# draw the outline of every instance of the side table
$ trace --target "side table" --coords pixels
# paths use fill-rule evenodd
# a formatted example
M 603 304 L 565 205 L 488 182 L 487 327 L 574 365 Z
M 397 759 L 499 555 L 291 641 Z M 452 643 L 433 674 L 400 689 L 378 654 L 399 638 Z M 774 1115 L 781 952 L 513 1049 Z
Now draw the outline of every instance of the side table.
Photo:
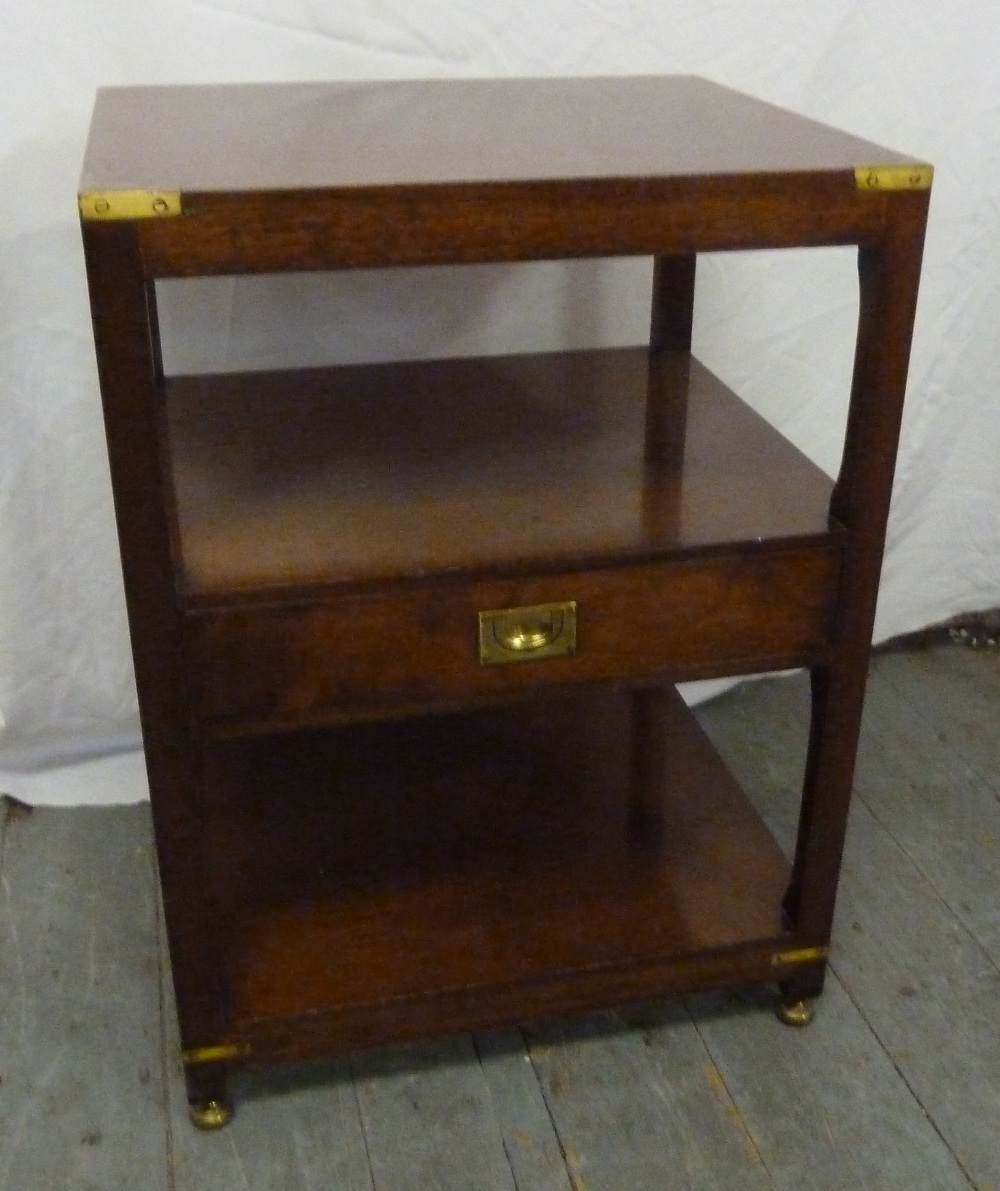
M 776 984 L 784 1020 L 802 1024 L 823 984 L 858 736 L 931 182 L 931 167 L 697 78 L 622 78 L 154 87 L 101 90 L 96 101 L 79 202 L 162 888 L 192 1120 L 208 1128 L 228 1119 L 227 1073 L 236 1064 L 285 1061 L 723 985 Z M 165 376 L 159 342 L 155 284 L 162 278 L 640 255 L 654 258 L 650 343 L 634 348 L 202 376 Z M 691 355 L 692 305 L 699 252 L 856 244 L 861 278 L 858 338 L 842 465 L 834 484 Z M 676 681 L 808 666 L 814 695 L 797 845 L 790 865 L 673 689 Z

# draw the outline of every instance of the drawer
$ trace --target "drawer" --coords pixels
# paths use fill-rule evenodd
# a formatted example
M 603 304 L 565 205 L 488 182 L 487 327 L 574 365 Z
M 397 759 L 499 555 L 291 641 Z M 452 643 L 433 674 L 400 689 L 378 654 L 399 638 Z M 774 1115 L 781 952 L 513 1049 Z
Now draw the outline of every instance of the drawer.
M 184 624 L 196 715 L 218 729 L 245 730 L 379 716 L 497 699 L 583 682 L 664 677 L 676 681 L 815 663 L 828 657 L 840 567 L 838 535 L 775 548 L 526 577 L 405 581 L 299 601 L 191 609 Z M 550 636 L 562 628 L 570 652 L 544 646 L 546 614 L 527 613 L 497 630 L 512 664 L 480 658 L 480 614 L 484 612 L 574 603 L 547 626 Z M 575 642 L 568 641 L 575 611 Z

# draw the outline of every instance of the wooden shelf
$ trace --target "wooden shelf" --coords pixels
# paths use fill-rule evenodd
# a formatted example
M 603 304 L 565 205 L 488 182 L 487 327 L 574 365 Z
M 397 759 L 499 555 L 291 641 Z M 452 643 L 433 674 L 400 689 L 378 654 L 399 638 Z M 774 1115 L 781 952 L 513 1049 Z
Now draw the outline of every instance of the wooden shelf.
M 524 697 L 549 688 L 608 680 L 682 680 L 815 664 L 829 657 L 844 533 L 828 516 L 832 481 L 689 354 L 635 348 L 231 376 L 176 378 L 167 384 L 167 417 L 177 519 L 175 533 L 192 709 L 210 734 L 239 734 L 389 717 Z M 482 666 L 476 648 L 477 615 L 483 610 L 566 601 L 578 604 L 578 641 L 570 654 L 527 666 Z
M 475 571 L 569 567 L 682 555 L 736 543 L 774 543 L 828 535 L 831 480 L 697 361 L 682 353 L 660 353 L 638 348 L 285 372 L 172 378 L 167 385 L 167 411 L 177 513 L 182 588 L 192 606 L 256 592 L 272 597 L 277 589 Z M 646 405 L 669 410 L 664 431 L 672 443 L 652 465 L 644 457 Z
M 554 995 L 597 1004 L 700 983 L 703 978 L 689 957 L 749 947 L 752 962 L 766 964 L 783 937 L 779 908 L 789 875 L 788 863 L 678 696 L 672 695 L 663 711 L 664 763 L 654 800 L 662 812 L 662 828 L 629 822 L 630 726 L 628 693 L 605 691 L 515 708 L 214 746 L 206 788 L 211 791 L 208 844 L 217 861 L 218 897 L 228 908 L 226 973 L 234 1032 L 272 1048 L 292 1018 L 331 1015 L 324 1027 L 355 1043 L 373 1029 L 385 1040 L 386 1018 L 396 1016 L 395 1037 L 420 1029 L 420 1003 L 452 1002 L 467 1025 L 503 1017 L 521 1020 L 544 1009 Z

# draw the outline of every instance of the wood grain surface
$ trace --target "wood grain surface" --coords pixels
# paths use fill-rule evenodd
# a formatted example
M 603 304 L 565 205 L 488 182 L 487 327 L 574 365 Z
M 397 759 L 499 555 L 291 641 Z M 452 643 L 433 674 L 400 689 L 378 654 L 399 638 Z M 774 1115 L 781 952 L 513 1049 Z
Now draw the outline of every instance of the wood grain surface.
M 102 88 L 98 94 L 80 189 L 174 188 L 187 192 L 374 188 L 479 181 L 503 183 L 529 180 L 786 173 L 853 170 L 853 166 L 913 161 L 905 156 L 695 76 L 633 78 L 448 80 Z

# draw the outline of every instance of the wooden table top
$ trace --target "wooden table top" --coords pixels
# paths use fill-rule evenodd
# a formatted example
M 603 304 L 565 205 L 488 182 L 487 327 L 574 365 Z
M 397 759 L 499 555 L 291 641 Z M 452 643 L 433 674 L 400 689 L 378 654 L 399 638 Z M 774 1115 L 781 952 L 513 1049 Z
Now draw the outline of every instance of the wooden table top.
M 844 172 L 871 165 L 902 165 L 915 160 L 703 79 L 691 77 L 618 77 L 614 78 L 487 79 L 228 85 L 196 85 L 106 88 L 98 91 L 80 191 L 166 188 L 191 193 L 266 190 L 332 190 L 455 183 L 496 184 L 552 180 L 678 178 Z

